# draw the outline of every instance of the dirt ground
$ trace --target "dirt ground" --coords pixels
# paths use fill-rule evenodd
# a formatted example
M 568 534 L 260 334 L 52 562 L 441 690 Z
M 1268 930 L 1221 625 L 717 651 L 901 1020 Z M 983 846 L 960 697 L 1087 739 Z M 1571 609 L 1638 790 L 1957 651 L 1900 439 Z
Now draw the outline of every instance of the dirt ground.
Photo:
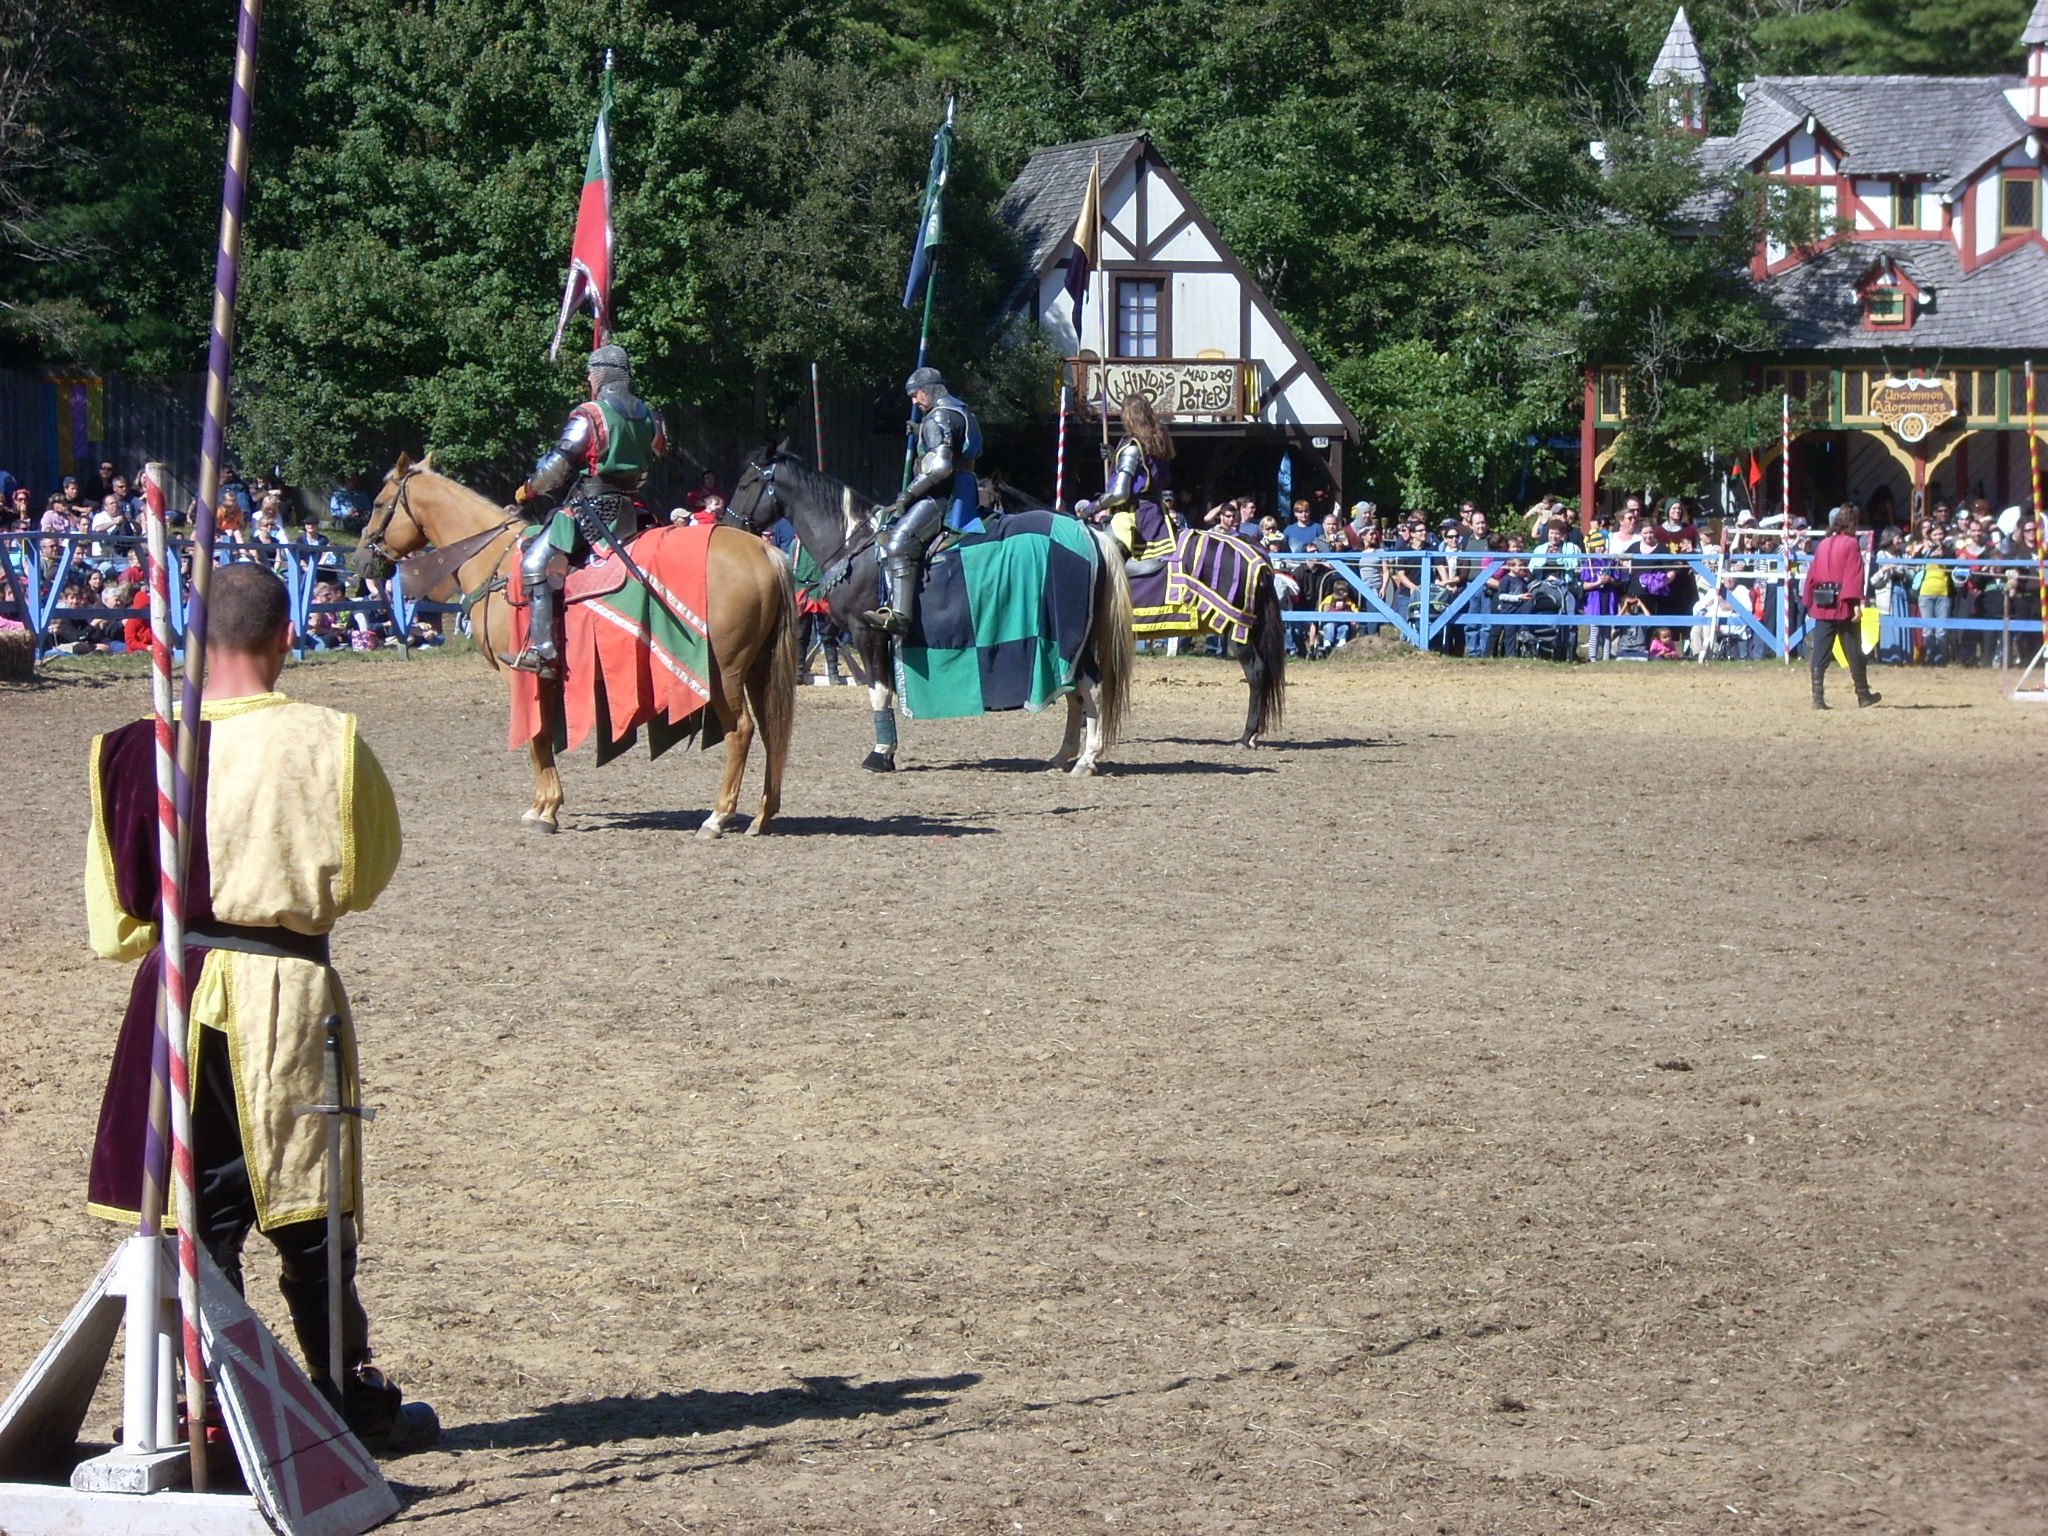
M 405 862 L 378 909 L 336 930 L 375 1102 L 365 1288 L 381 1360 L 444 1415 L 444 1448 L 389 1464 L 410 1524 L 431 1532 L 805 1532 L 1997 1533 L 2048 1532 L 2042 858 L 2048 708 L 2003 702 L 1986 673 L 1884 673 L 1882 708 L 1810 713 L 1801 675 L 1779 668 L 1473 666 L 1417 656 L 1300 668 L 1276 746 L 1239 753 L 1236 668 L 1194 659 L 1144 661 L 1132 735 L 1093 782 L 1034 771 L 1058 732 L 1046 717 L 905 726 L 905 773 L 865 776 L 866 699 L 854 690 L 806 690 L 781 836 L 695 843 L 717 762 L 569 759 L 566 833 L 522 833 L 527 773 L 503 748 L 503 697 L 471 658 L 377 659 L 296 668 L 288 689 L 360 713 L 408 817 Z M 146 708 L 146 682 L 101 676 L 0 691 L 6 780 L 0 891 L 0 1386 L 19 1375 L 116 1237 L 80 1209 L 90 1131 L 127 977 L 86 950 L 78 885 L 88 736 Z M 267 1256 L 250 1294 L 281 1325 Z

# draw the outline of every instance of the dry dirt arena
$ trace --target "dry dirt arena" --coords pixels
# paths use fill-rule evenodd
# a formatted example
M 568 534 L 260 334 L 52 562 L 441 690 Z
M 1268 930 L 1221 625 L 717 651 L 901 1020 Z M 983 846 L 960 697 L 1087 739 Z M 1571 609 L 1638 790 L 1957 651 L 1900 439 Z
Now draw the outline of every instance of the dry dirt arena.
M 386 659 L 295 668 L 288 689 L 360 713 L 407 814 L 407 855 L 383 902 L 336 934 L 361 1021 L 374 1123 L 365 1290 L 381 1359 L 446 1420 L 443 1448 L 389 1464 L 410 1526 L 435 1536 L 491 1532 L 950 1533 L 2022 1533 L 2048 1530 L 2043 859 L 2048 707 L 2005 703 L 1986 673 L 1886 673 L 1883 708 L 1810 713 L 1802 674 L 1780 668 L 1470 666 L 1415 655 L 1298 668 L 1286 728 L 1268 751 L 1233 750 L 1242 689 L 1221 662 L 1145 660 L 1132 730 L 1107 777 L 1081 783 L 1035 771 L 1057 732 L 1048 718 L 905 726 L 905 773 L 864 775 L 865 696 L 807 689 L 780 836 L 695 843 L 717 762 L 570 759 L 565 835 L 523 834 L 526 768 L 503 750 L 503 697 L 473 658 Z M 101 676 L 0 691 L 7 787 L 0 884 L 0 1386 L 20 1373 L 114 1241 L 80 1209 L 89 1134 L 127 975 L 86 951 L 78 887 L 87 738 L 147 706 L 143 680 Z M 281 1321 L 265 1257 L 251 1295 Z

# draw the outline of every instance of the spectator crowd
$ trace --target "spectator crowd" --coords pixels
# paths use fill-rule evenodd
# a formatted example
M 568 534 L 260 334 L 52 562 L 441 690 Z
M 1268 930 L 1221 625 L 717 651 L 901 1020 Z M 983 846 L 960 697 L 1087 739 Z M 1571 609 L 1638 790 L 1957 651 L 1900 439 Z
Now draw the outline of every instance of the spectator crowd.
M 1347 642 L 1387 630 L 1382 604 L 1415 631 L 1435 627 L 1431 648 L 1470 658 L 1517 655 L 1559 660 L 1758 658 L 1770 652 L 1762 635 L 1797 631 L 1802 619 L 1796 581 L 1786 581 L 1785 551 L 1802 558 L 1823 531 L 1800 517 L 1709 518 L 1687 497 L 1650 505 L 1635 495 L 1585 521 L 1553 495 L 1495 521 L 1472 500 L 1436 519 L 1410 512 L 1386 520 L 1365 500 L 1341 512 L 1324 496 L 1290 498 L 1284 515 L 1244 496 L 1212 505 L 1198 522 L 1274 555 L 1283 607 L 1316 617 L 1287 626 L 1293 655 L 1316 658 Z M 1881 664 L 1990 665 L 2021 661 L 2005 647 L 2032 644 L 2040 603 L 2037 520 L 2022 508 L 1936 498 L 1902 525 L 1883 491 L 1864 517 L 1878 630 L 1873 658 Z M 57 591 L 42 646 L 78 655 L 146 648 L 148 599 L 141 481 L 103 460 L 91 476 L 64 475 L 56 490 L 40 493 L 0 468 L 0 628 L 21 628 L 28 590 Z M 329 494 L 324 520 L 273 474 L 246 478 L 230 467 L 220 487 L 216 560 L 261 562 L 313 584 L 302 641 L 312 649 L 366 649 L 441 642 L 440 615 L 421 616 L 402 640 L 390 612 L 389 570 L 357 571 L 349 559 L 373 504 L 354 474 Z M 714 522 L 726 505 L 715 476 L 707 472 L 670 516 L 674 522 Z M 1102 522 L 1107 515 L 1083 500 L 1074 513 Z M 1955 627 L 1958 620 L 1998 621 L 2000 629 Z M 1175 521 L 1190 521 L 1165 494 Z
M 112 461 L 103 461 L 89 478 L 67 475 L 43 498 L 4 469 L 0 476 L 0 630 L 26 628 L 28 593 L 56 593 L 41 645 L 66 655 L 94 655 L 146 649 L 149 644 L 147 554 L 141 476 L 122 476 Z M 311 601 L 302 641 L 309 649 L 378 649 L 402 644 L 389 610 L 389 572 L 356 572 L 348 564 L 352 549 L 337 544 L 276 475 L 246 479 L 231 466 L 224 474 L 218 498 L 215 555 L 216 563 L 264 563 L 283 574 L 311 572 Z M 371 504 L 353 475 L 328 500 L 328 523 L 349 535 L 360 534 Z M 431 646 L 442 642 L 438 615 L 421 615 L 402 643 Z M 167 513 L 174 539 L 190 518 L 178 508 Z M 190 545 L 179 545 L 180 574 L 190 581 Z
M 1355 502 L 1347 515 L 1307 497 L 1292 498 L 1284 519 L 1245 496 L 1210 507 L 1200 524 L 1243 539 L 1278 559 L 1284 607 L 1319 617 L 1289 624 L 1289 650 L 1306 659 L 1387 627 L 1369 592 L 1415 629 L 1443 624 L 1431 648 L 1471 658 L 1519 655 L 1561 660 L 1759 659 L 1771 650 L 1760 633 L 1795 632 L 1804 621 L 1796 581 L 1786 581 L 1785 552 L 1798 564 L 1826 530 L 1799 516 L 1709 518 L 1691 498 L 1672 498 L 1659 510 L 1635 495 L 1585 521 L 1557 497 L 1545 496 L 1497 524 L 1472 500 L 1440 518 L 1409 512 L 1384 522 L 1372 502 Z M 2010 661 L 2002 633 L 1952 627 L 1957 619 L 2011 621 L 2016 647 L 2039 625 L 2038 532 L 2034 516 L 2015 506 L 1996 516 L 1982 498 L 1961 505 L 1937 498 L 1907 526 L 1885 526 L 1865 538 L 1881 632 L 1874 659 L 1886 664 L 1991 665 Z M 1103 516 L 1085 500 L 1074 511 L 1096 521 Z M 1880 492 L 1879 517 L 1891 517 L 1889 497 Z

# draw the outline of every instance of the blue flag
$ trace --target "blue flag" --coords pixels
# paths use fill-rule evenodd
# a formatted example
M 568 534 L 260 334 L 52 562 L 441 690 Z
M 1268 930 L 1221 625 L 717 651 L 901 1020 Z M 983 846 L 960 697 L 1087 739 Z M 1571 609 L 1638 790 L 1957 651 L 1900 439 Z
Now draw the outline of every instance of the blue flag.
M 953 133 L 950 105 L 948 118 L 935 134 L 929 170 L 921 204 L 921 213 L 901 306 L 907 309 L 915 307 L 920 289 L 929 281 L 931 253 L 941 240 L 941 205 L 949 168 Z

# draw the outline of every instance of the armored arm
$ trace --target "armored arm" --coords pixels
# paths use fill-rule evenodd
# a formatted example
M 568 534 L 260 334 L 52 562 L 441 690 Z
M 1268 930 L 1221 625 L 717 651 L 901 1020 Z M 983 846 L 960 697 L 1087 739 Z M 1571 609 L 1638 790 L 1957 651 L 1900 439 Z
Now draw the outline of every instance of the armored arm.
M 592 427 L 585 413 L 579 411 L 570 417 L 555 445 L 539 459 L 522 489 L 530 494 L 519 499 L 524 500 L 553 495 L 572 480 L 587 461 L 592 440 Z
M 953 444 L 943 441 L 920 458 L 920 472 L 905 490 L 900 499 L 906 502 L 914 502 L 946 484 L 955 473 L 955 458 Z
M 1133 501 L 1135 489 L 1143 467 L 1143 454 L 1136 441 L 1126 441 L 1117 451 L 1107 486 L 1099 505 L 1113 508 L 1129 504 Z

